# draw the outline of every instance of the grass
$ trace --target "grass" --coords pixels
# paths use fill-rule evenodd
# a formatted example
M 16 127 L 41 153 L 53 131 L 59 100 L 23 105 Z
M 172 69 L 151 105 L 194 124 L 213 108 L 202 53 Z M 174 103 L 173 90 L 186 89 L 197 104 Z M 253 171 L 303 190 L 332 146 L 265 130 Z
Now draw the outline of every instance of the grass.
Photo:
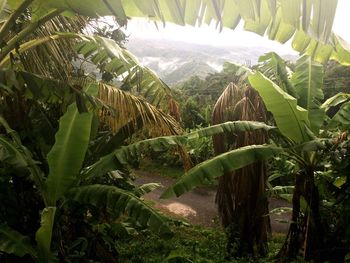
M 277 253 L 283 242 L 285 237 L 284 235 L 278 235 L 274 236 L 269 243 L 270 253 L 265 257 L 256 257 L 242 258 L 229 261 L 225 259 L 226 236 L 221 228 L 207 228 L 199 226 L 188 226 L 181 224 L 173 227 L 174 237 L 167 239 L 160 238 L 148 231 L 143 231 L 130 240 L 120 240 L 118 243 L 118 250 L 120 253 L 120 262 L 130 263 L 141 262 L 149 263 L 168 262 L 186 262 L 213 263 L 244 262 L 274 262 L 273 258 Z

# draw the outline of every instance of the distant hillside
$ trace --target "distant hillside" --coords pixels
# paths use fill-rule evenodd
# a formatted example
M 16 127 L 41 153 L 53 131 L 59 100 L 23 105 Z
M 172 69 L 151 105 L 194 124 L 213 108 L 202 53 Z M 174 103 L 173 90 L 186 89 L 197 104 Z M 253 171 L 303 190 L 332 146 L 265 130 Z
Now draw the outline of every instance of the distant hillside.
M 185 81 L 186 80 L 195 75 L 201 78 L 206 78 L 204 77 L 210 73 L 215 73 L 216 71 L 215 69 L 210 66 L 206 63 L 200 61 L 194 60 L 193 61 L 187 62 L 178 67 L 169 73 L 165 74 L 166 73 L 161 73 L 165 75 L 161 77 L 165 82 L 169 84 L 173 84 Z
M 222 66 L 225 61 L 248 65 L 252 65 L 256 64 L 260 55 L 270 51 L 269 49 L 258 47 L 244 47 L 230 46 L 218 47 L 207 45 L 192 44 L 183 42 L 160 40 L 148 40 L 131 38 L 127 44 L 127 49 L 137 56 L 141 63 L 155 71 L 167 84 L 172 85 L 186 80 L 195 75 L 200 77 L 204 77 L 209 73 L 217 72 L 222 70 Z M 293 56 L 288 55 L 288 59 L 294 60 Z

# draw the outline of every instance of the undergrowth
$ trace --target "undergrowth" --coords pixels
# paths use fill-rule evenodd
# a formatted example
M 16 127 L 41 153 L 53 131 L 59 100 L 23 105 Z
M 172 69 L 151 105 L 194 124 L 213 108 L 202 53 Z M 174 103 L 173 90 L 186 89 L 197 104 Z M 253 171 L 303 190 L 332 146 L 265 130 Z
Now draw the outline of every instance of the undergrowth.
M 168 263 L 188 263 L 192 262 L 205 263 L 252 262 L 274 262 L 274 258 L 281 246 L 284 240 L 284 235 L 274 235 L 269 242 L 269 254 L 265 257 L 247 257 L 238 259 L 228 260 L 225 257 L 226 238 L 223 230 L 219 228 L 207 228 L 199 226 L 189 226 L 181 224 L 181 225 L 171 227 L 175 235 L 168 239 L 163 239 L 148 231 L 142 232 L 128 240 L 120 240 L 118 243 L 118 250 L 120 254 L 120 262 L 131 263 L 157 263 L 161 262 Z

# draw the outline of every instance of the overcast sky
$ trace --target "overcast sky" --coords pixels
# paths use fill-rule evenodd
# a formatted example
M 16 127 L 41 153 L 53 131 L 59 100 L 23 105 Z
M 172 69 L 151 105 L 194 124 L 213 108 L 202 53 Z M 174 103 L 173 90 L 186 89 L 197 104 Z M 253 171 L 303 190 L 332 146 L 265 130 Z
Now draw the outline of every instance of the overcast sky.
M 140 19 L 133 19 L 129 22 L 127 31 L 130 36 L 130 42 L 134 38 L 159 39 L 174 40 L 200 44 L 232 46 L 236 45 L 241 46 L 263 46 L 280 53 L 293 53 L 290 43 L 283 45 L 275 41 L 268 40 L 267 37 L 263 38 L 254 33 L 248 32 L 243 30 L 243 26 L 241 23 L 236 30 L 225 29 L 221 32 L 215 29 L 214 25 L 210 26 L 204 25 L 200 27 L 194 27 L 188 26 L 184 27 L 175 25 L 170 23 L 166 24 L 165 28 L 160 27 L 158 31 L 153 22 L 149 22 L 145 19 Z M 338 5 L 334 23 L 333 31 L 344 39 L 350 43 L 350 0 L 338 0 Z

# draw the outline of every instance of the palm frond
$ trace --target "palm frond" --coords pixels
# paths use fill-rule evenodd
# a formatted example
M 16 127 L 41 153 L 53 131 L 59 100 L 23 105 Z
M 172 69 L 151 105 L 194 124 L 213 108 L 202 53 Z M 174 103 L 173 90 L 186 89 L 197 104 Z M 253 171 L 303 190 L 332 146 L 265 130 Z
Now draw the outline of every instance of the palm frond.
M 21 62 L 24 70 L 47 77 L 51 77 L 58 78 L 62 80 L 72 76 L 73 69 L 72 60 L 75 56 L 74 44 L 78 41 L 74 38 L 60 38 L 55 41 L 46 41 L 24 52 L 12 52 L 12 63 L 16 63 L 16 60 Z M 82 32 L 88 23 L 88 21 L 82 17 L 78 16 L 74 19 L 63 16 L 56 16 L 42 25 L 41 25 L 27 38 L 24 43 L 28 42 L 32 39 L 34 40 L 43 39 L 50 37 L 58 32 L 64 33 L 65 32 Z
M 157 108 L 146 101 L 122 90 L 104 83 L 100 83 L 98 98 L 111 108 L 115 109 L 114 113 L 106 109 L 102 110 L 101 116 L 102 120 L 109 125 L 115 133 L 127 124 L 136 127 L 147 127 L 151 134 L 162 136 L 160 135 L 181 134 L 181 129 L 178 123 L 169 115 L 157 109 Z
M 241 101 L 244 91 L 244 89 L 239 87 L 236 85 L 232 83 L 230 83 L 225 89 L 218 99 L 214 106 L 212 121 L 213 119 L 213 124 L 216 124 L 231 120 L 235 120 L 234 119 L 232 115 L 235 106 L 240 99 Z
M 350 99 L 350 93 L 338 93 L 332 97 L 327 99 L 321 106 L 322 109 L 326 109 L 324 110 L 327 111 L 332 107 L 334 107 L 345 102 L 349 101 Z
M 307 1 L 297 0 L 293 1 L 275 0 L 233 0 L 229 1 L 213 0 L 189 0 L 185 1 L 145 0 L 141 2 L 136 0 L 125 1 L 103 0 L 96 1 L 88 0 L 83 7 L 78 0 L 71 0 L 69 4 L 64 1 L 47 2 L 37 1 L 32 2 L 32 16 L 40 18 L 43 14 L 60 10 L 92 17 L 112 15 L 123 25 L 128 17 L 146 17 L 155 21 L 170 22 L 182 25 L 189 24 L 194 26 L 214 22 L 220 30 L 224 27 L 234 29 L 242 20 L 246 30 L 262 35 L 266 35 L 271 39 L 284 43 L 291 39 L 293 48 L 303 54 L 311 55 L 316 61 L 323 63 L 332 58 L 345 65 L 350 65 L 350 49 L 348 44 L 339 37 L 332 33 L 332 27 L 338 1 L 325 1 L 321 0 Z M 11 1 L 13 8 L 18 7 L 18 1 Z

